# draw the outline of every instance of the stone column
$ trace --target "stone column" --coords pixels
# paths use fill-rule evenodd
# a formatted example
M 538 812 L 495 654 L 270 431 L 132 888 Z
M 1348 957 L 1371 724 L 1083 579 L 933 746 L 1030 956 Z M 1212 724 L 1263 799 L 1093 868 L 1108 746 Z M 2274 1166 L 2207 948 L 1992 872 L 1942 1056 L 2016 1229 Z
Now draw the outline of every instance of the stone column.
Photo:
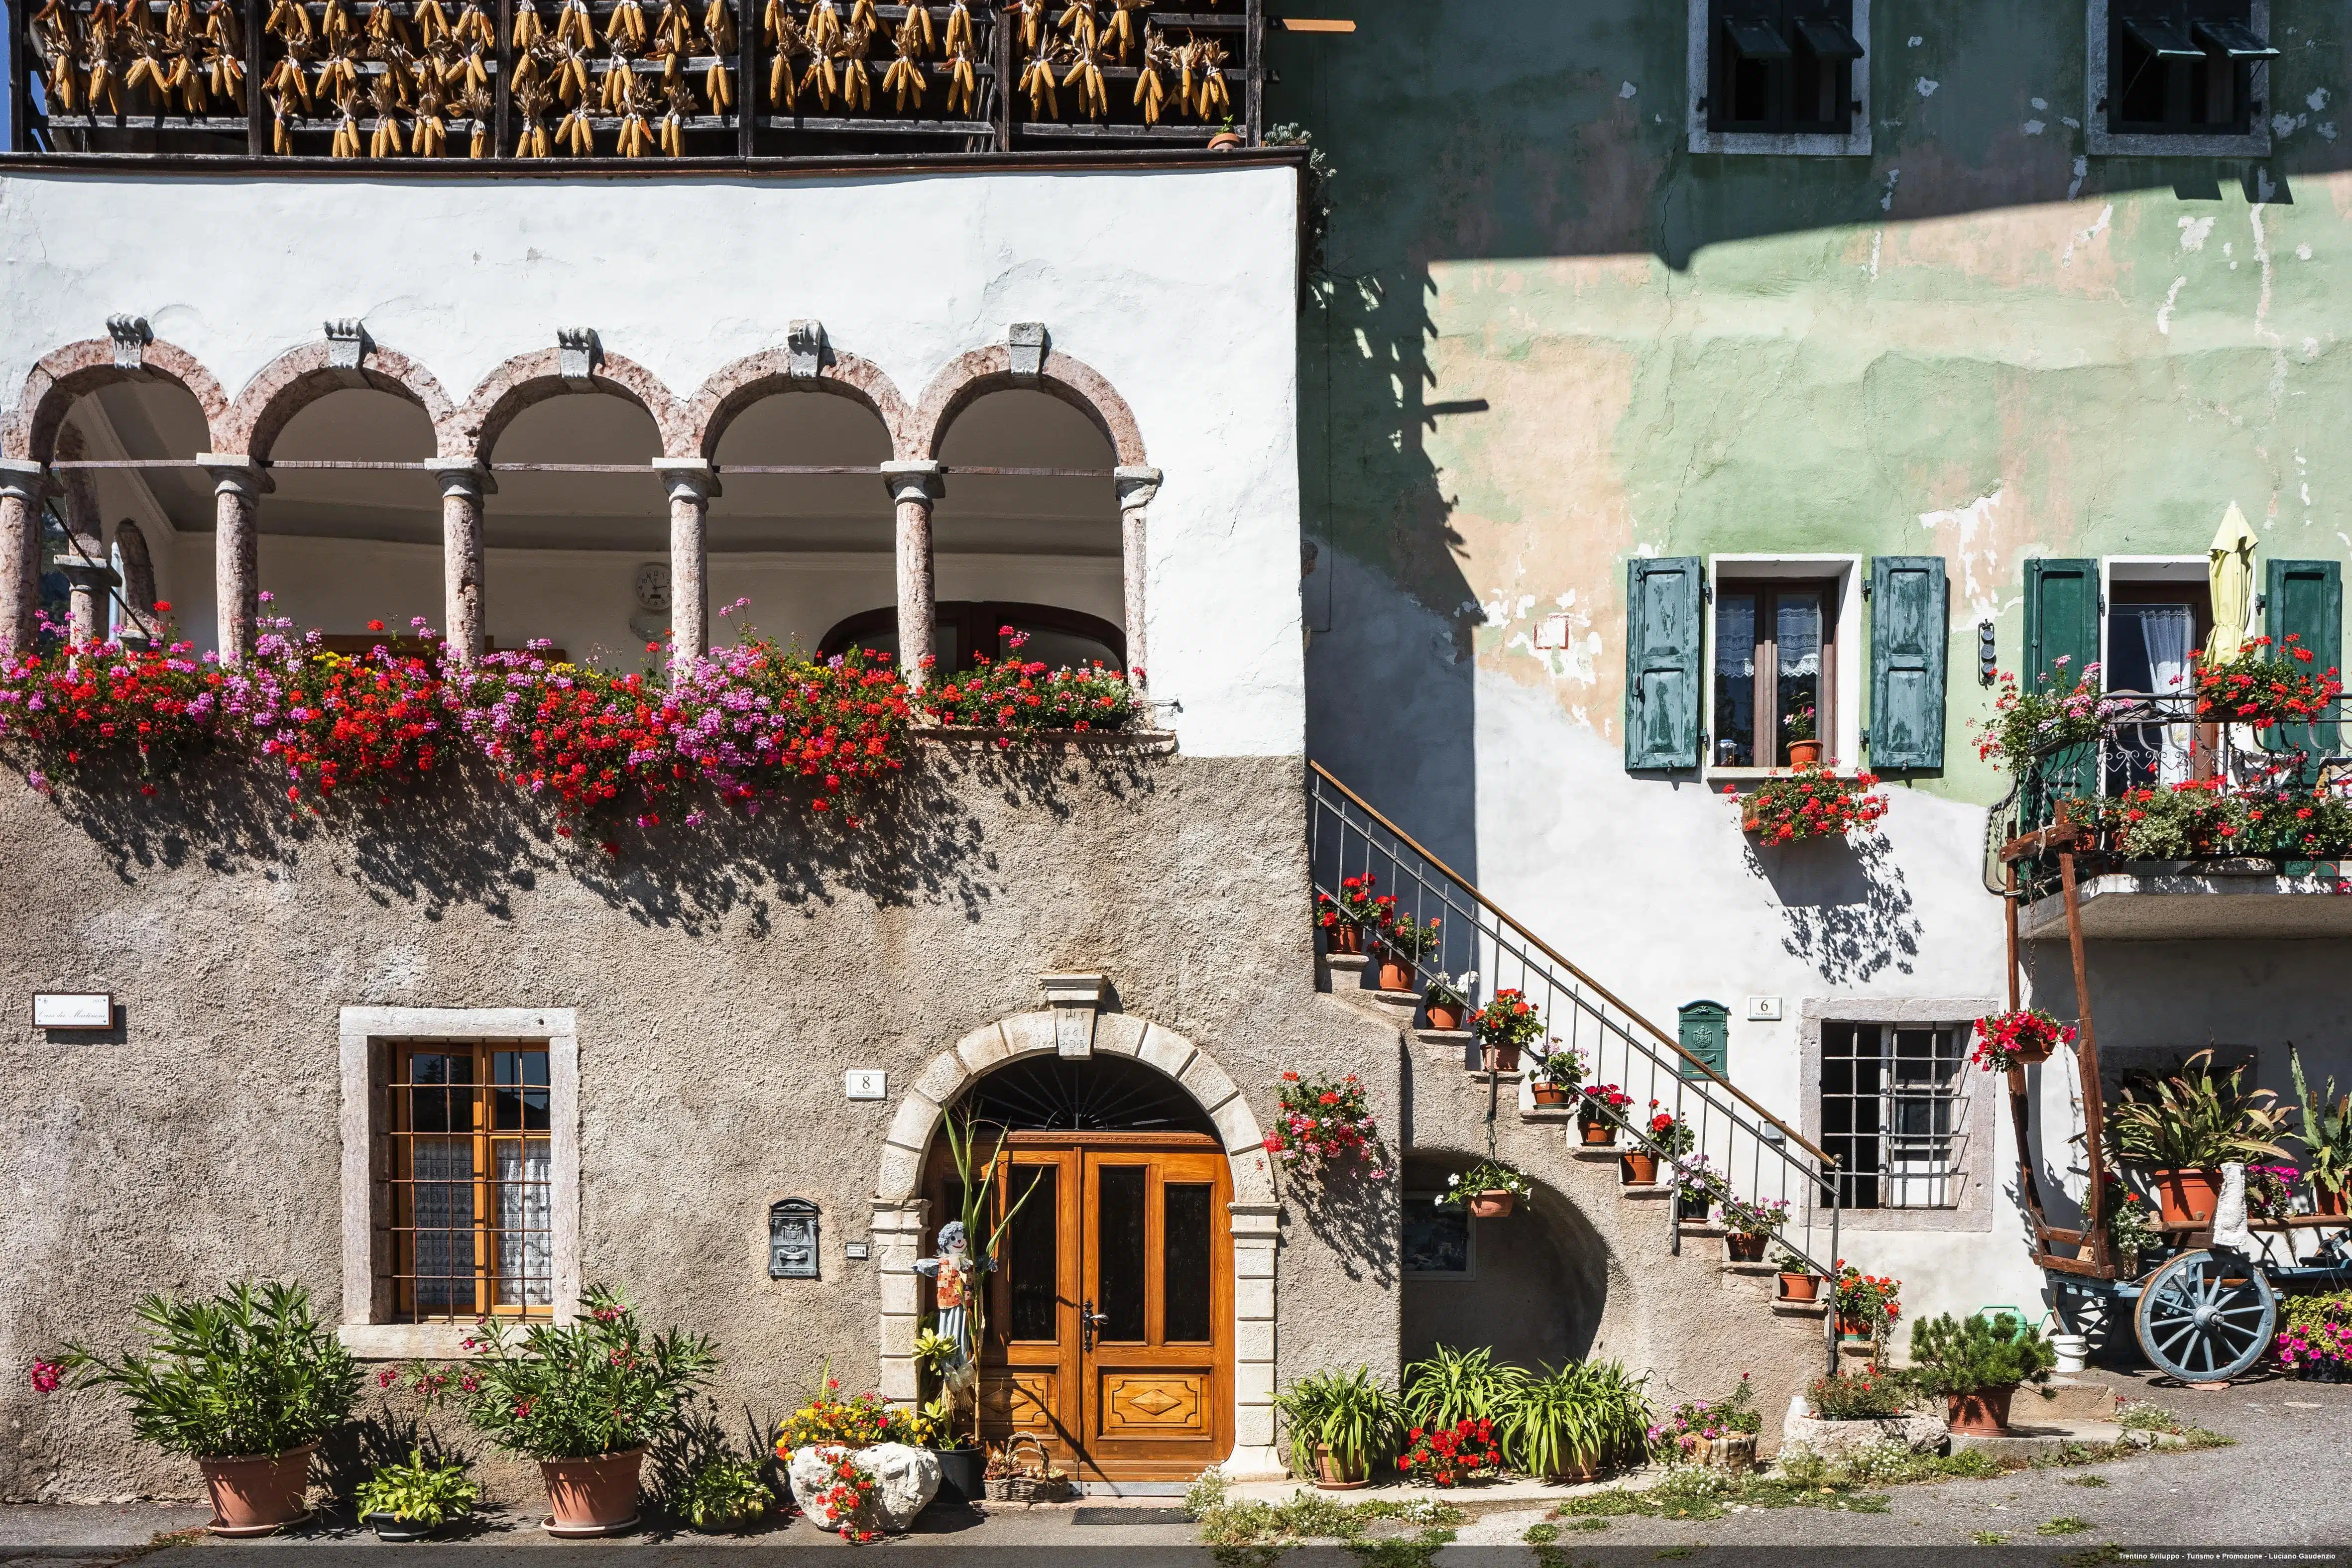
M 873 1205 L 869 1231 L 880 1291 L 880 1343 L 877 1390 L 888 1403 L 911 1409 L 919 1400 L 920 1375 L 911 1351 L 920 1322 L 920 1285 L 912 1265 L 922 1253 L 922 1239 L 927 1226 L 929 1204 L 924 1198 L 910 1198 L 899 1204 L 877 1199 Z
M 49 480 L 42 464 L 16 459 L 0 459 L 0 654 L 29 650 L 34 644 L 38 598 L 37 582 L 40 551 L 40 512 Z
M 1127 640 L 1126 661 L 1131 685 L 1139 695 L 1147 682 L 1146 601 L 1148 569 L 1146 513 L 1160 485 L 1161 472 L 1152 467 L 1122 465 L 1113 471 L 1121 520 L 1124 586 L 1124 627 Z
M 216 644 L 223 664 L 241 664 L 251 653 L 257 635 L 255 622 L 259 608 L 257 562 L 257 511 L 259 496 L 275 488 L 268 473 L 245 454 L 199 454 L 195 461 L 212 476 L 215 486 L 215 564 Z
M 111 567 L 94 487 L 87 471 L 70 471 L 61 482 L 68 535 L 58 565 L 69 583 L 69 625 L 72 643 L 80 646 L 105 640 L 110 593 L 120 580 Z M 69 444 L 61 437 L 60 457 L 69 452 L 78 458 L 81 449 L 77 433 L 69 426 L 64 435 L 76 437 Z
M 707 571 L 709 506 L 721 492 L 713 465 L 702 458 L 655 458 L 653 465 L 665 483 L 669 501 L 671 587 L 671 664 L 673 677 L 709 650 L 711 638 Z
M 459 664 L 470 663 L 483 651 L 486 628 L 484 604 L 484 497 L 497 489 L 488 467 L 472 458 L 436 458 L 426 460 L 426 466 L 439 481 L 443 497 L 445 599 L 444 632 L 446 649 Z
M 944 468 L 938 461 L 885 462 L 879 468 L 897 507 L 896 551 L 900 662 L 902 675 L 911 689 L 926 685 L 924 661 L 933 654 L 937 601 L 933 571 L 932 512 L 935 502 L 944 496 Z
M 1276 1364 L 1276 1278 L 1280 1210 L 1274 1203 L 1233 1202 L 1228 1205 L 1234 1256 L 1234 1447 L 1223 1469 L 1231 1479 L 1278 1477 L 1286 1472 L 1276 1450 L 1273 1402 Z

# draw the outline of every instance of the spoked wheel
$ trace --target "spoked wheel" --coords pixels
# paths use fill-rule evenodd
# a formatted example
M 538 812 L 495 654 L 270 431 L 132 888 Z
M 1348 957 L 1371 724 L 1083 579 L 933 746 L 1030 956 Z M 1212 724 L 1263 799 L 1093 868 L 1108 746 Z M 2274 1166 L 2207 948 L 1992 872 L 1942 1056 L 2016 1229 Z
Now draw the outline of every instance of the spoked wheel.
M 2183 1382 L 2221 1382 L 2239 1376 L 2252 1367 L 2271 1341 L 2275 1322 L 2275 1299 L 2257 1265 L 2235 1253 L 2189 1251 L 2165 1264 L 2147 1281 L 2139 1298 L 2135 1319 L 2137 1341 L 2152 1364 Z

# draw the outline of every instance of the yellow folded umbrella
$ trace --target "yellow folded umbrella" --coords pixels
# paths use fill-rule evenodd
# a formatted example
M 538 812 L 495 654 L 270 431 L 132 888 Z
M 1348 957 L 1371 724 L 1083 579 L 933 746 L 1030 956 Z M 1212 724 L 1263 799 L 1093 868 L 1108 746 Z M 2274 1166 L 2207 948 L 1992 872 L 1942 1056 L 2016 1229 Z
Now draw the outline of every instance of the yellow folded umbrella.
M 2234 500 L 2209 549 L 2209 583 L 2213 625 L 2204 653 L 2208 664 L 2222 663 L 2235 656 L 2243 646 L 2254 591 L 2254 559 L 2257 538 Z

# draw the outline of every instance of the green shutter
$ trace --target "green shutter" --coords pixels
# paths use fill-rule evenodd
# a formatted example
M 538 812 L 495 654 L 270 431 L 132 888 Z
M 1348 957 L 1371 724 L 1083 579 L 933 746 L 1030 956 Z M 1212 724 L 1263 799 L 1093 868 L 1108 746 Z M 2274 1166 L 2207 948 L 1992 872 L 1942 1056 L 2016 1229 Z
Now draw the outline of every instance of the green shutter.
M 1704 1000 L 1688 1003 L 1678 1009 L 1678 1041 L 1684 1051 L 1727 1080 L 1727 1032 L 1728 1009 L 1723 1004 Z M 1699 1067 L 1687 1060 L 1681 1064 L 1682 1075 L 1688 1080 L 1706 1077 Z
M 1700 765 L 1699 730 L 1703 684 L 1703 564 L 1698 558 L 1633 559 L 1628 562 L 1625 723 L 1625 766 L 1630 769 L 1691 769 Z
M 2089 559 L 2035 559 L 2026 561 L 2026 637 L 2020 685 L 2029 690 L 2044 683 L 2068 689 L 2099 656 L 2102 610 L 2097 560 Z M 2031 830 L 2049 823 L 2058 800 L 2095 795 L 2098 747 L 2087 743 L 2053 755 L 2042 762 L 2026 786 L 2023 826 Z
M 1876 557 L 1872 560 L 1870 613 L 1872 670 L 1869 751 L 1872 766 L 1881 769 L 1935 769 L 1943 767 L 1948 630 L 1946 563 L 1942 557 Z
M 2265 563 L 2263 630 L 2276 646 L 2291 633 L 2315 655 L 2310 668 L 2315 672 L 2342 666 L 2343 606 L 2340 564 L 2333 560 L 2270 559 Z M 2303 750 L 2315 758 L 2334 755 L 2339 743 L 2339 725 L 2330 722 L 2311 726 L 2280 727 L 2263 731 L 2263 744 L 2273 750 Z M 2305 769 L 2307 782 L 2316 782 L 2316 764 Z

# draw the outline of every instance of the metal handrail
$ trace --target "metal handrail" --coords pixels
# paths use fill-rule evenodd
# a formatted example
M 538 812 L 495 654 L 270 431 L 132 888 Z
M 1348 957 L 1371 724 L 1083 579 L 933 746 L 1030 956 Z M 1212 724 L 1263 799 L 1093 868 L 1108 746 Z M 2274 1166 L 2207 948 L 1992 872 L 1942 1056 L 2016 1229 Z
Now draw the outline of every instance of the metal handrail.
M 1437 947 L 1415 959 L 1416 978 L 1472 967 L 1489 978 L 1477 988 L 1490 999 L 1497 989 L 1516 988 L 1542 1013 L 1552 1044 L 1585 1051 L 1589 1083 L 1612 1082 L 1671 1112 L 1692 1134 L 1695 1154 L 1706 1155 L 1706 1184 L 1725 1196 L 1789 1202 L 1790 1220 L 1775 1241 L 1816 1271 L 1832 1277 L 1843 1193 L 1837 1161 L 1582 971 L 1325 768 L 1308 761 L 1309 854 L 1315 891 L 1336 902 L 1349 875 L 1372 873 L 1397 900 L 1395 915 L 1422 928 L 1434 914 L 1441 923 Z M 1650 1135 L 1644 1116 L 1620 1114 L 1588 1098 L 1582 1106 L 1613 1123 L 1633 1147 L 1664 1156 L 1669 1153 Z M 1670 1243 L 1680 1251 L 1680 1203 L 1668 1202 Z M 1827 1230 L 1827 1247 L 1816 1249 L 1814 1232 Z M 1507 975 L 1520 979 L 1517 988 L 1501 985 Z

